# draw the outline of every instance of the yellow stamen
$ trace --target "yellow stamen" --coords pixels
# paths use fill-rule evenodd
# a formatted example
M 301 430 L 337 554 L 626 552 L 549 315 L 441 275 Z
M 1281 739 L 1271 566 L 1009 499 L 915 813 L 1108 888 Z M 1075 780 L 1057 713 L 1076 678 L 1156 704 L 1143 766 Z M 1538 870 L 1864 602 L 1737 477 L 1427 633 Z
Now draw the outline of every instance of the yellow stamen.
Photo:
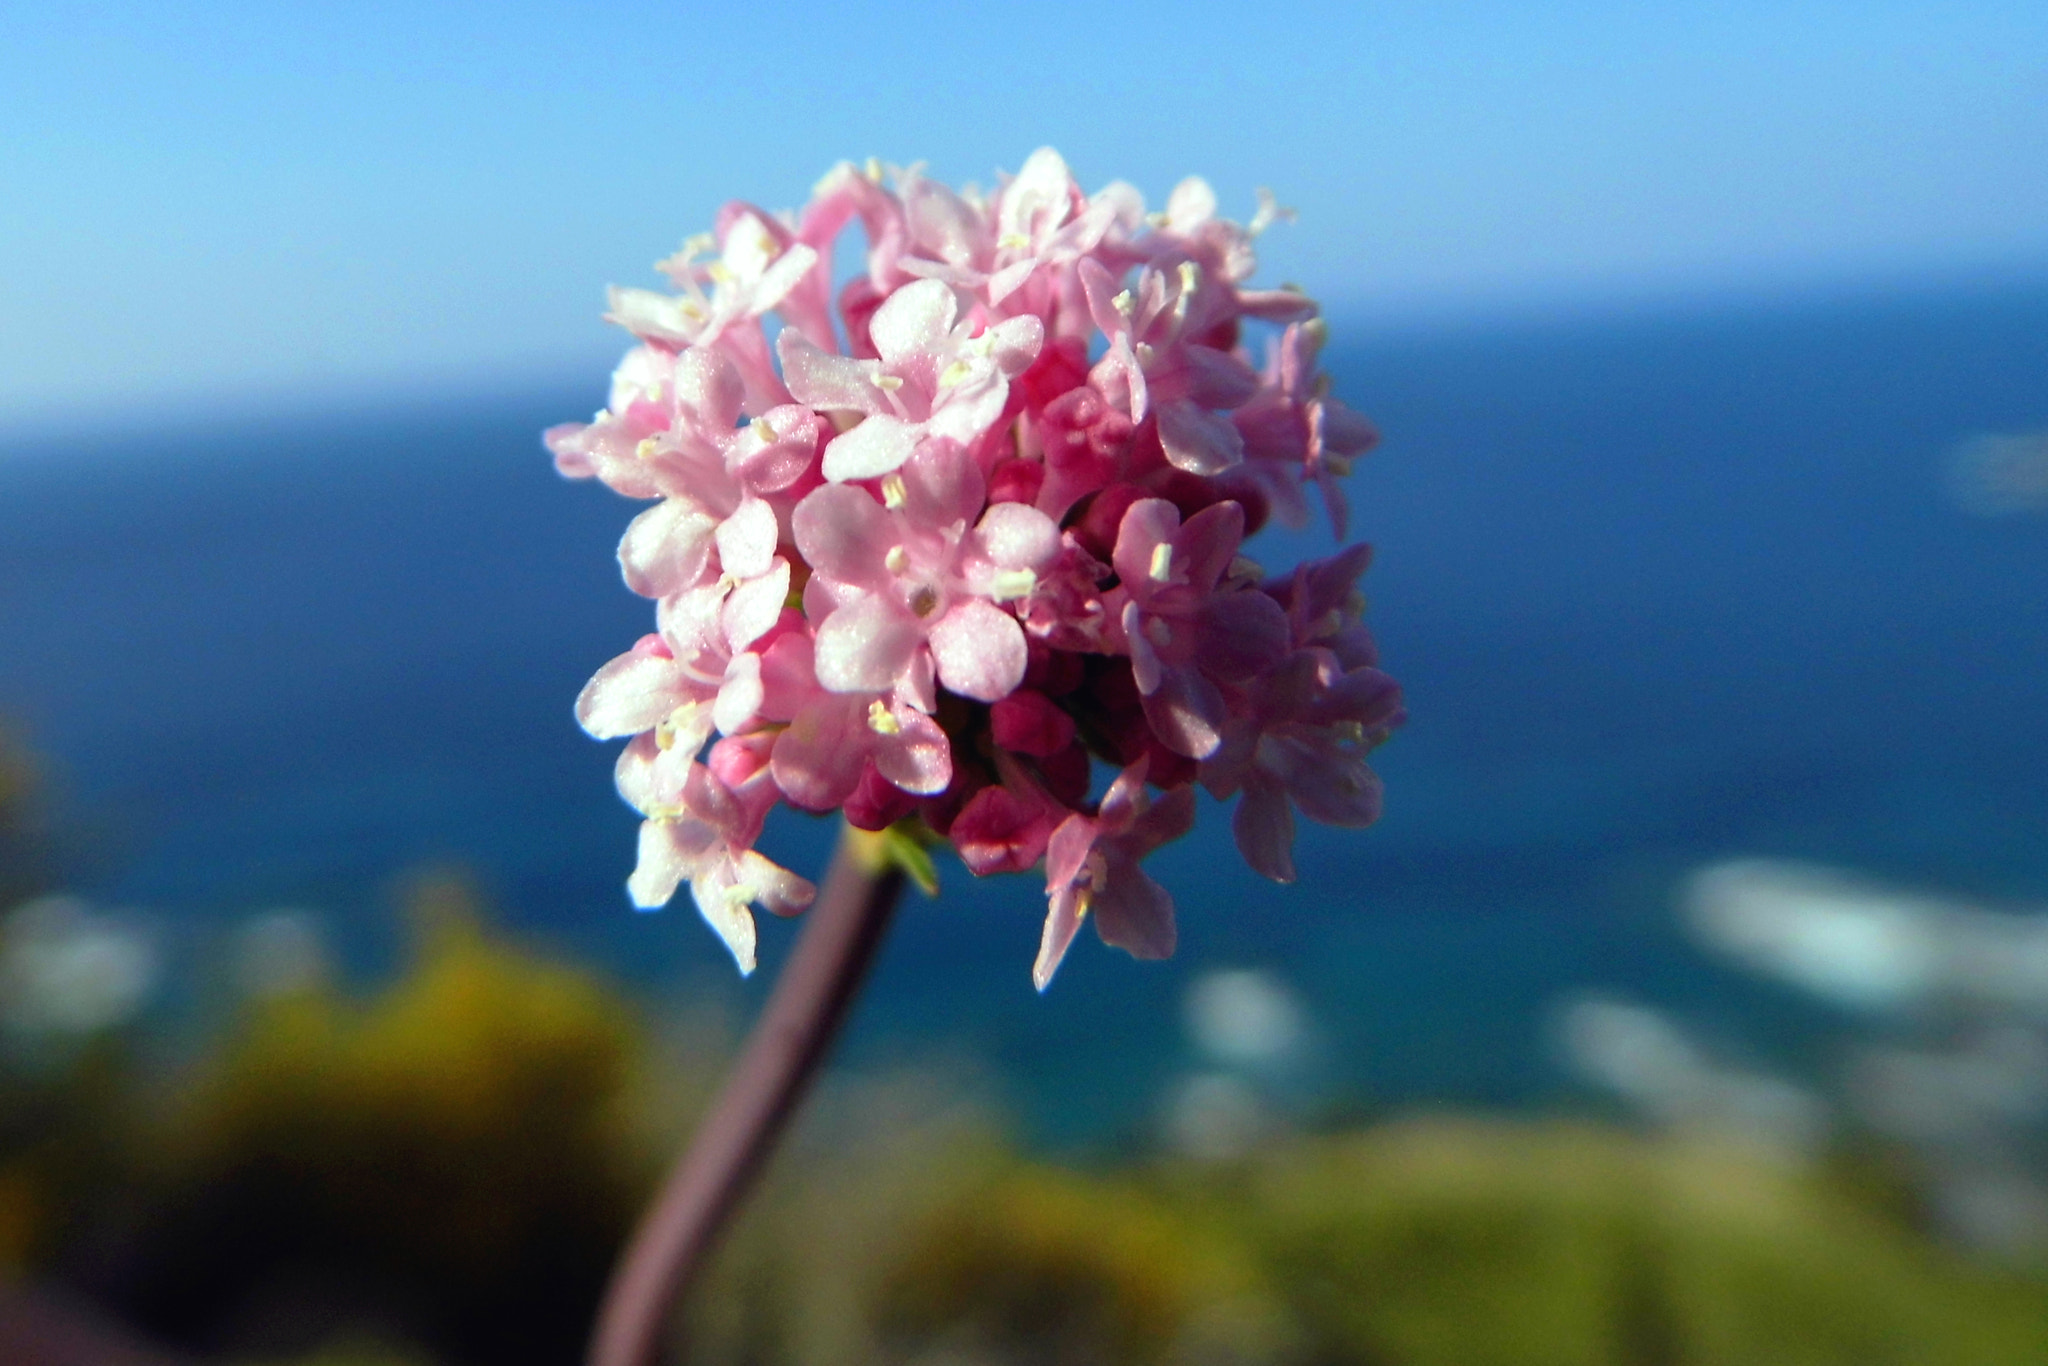
M 1155 546 L 1151 556 L 1148 574 L 1153 581 L 1164 584 L 1171 580 L 1173 568 L 1173 548 L 1171 543 L 1163 542 Z
M 881 700 L 877 699 L 870 704 L 867 716 L 867 722 L 871 730 L 879 735 L 894 736 L 901 732 L 901 725 Z

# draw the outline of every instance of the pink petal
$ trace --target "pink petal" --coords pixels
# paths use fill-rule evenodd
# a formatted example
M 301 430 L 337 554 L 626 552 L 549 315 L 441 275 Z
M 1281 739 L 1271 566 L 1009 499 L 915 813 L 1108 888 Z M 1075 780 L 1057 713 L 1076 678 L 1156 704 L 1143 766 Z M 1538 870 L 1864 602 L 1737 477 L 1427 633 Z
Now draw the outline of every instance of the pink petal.
M 1241 406 L 1255 394 L 1259 387 L 1259 377 L 1245 362 L 1228 352 L 1205 346 L 1190 344 L 1182 347 L 1180 352 L 1187 397 L 1201 407 L 1231 409 Z
M 991 347 L 991 356 L 1001 373 L 1008 378 L 1015 378 L 1030 366 L 1042 349 L 1045 337 L 1044 324 L 1035 314 L 1026 314 L 994 323 L 984 335 Z
M 1295 868 L 1291 856 L 1294 828 L 1291 809 L 1284 791 L 1278 783 L 1267 777 L 1258 777 L 1247 783 L 1233 817 L 1232 827 L 1237 846 L 1249 866 L 1257 873 L 1279 883 L 1291 883 L 1295 878 Z
M 1176 753 L 1195 759 L 1207 758 L 1218 748 L 1227 711 L 1221 694 L 1214 684 L 1191 668 L 1164 670 L 1159 689 L 1142 697 L 1146 720 L 1162 744 Z
M 757 929 L 748 907 L 753 899 L 749 889 L 738 885 L 730 858 L 717 858 L 716 862 L 692 878 L 692 894 L 701 916 L 718 935 L 732 954 L 742 975 L 750 975 L 756 964 Z
M 943 392 L 924 428 L 928 435 L 970 444 L 978 440 L 1005 411 L 1008 383 L 998 374 L 970 380 L 956 388 Z
M 953 772 L 950 745 L 945 733 L 933 718 L 913 708 L 899 704 L 888 709 L 896 729 L 893 734 L 877 734 L 872 742 L 875 767 L 885 779 L 907 792 L 922 796 L 936 796 L 950 786 Z
M 856 426 L 835 438 L 825 449 L 822 468 L 825 479 L 836 483 L 878 477 L 897 470 L 910 457 L 922 435 L 920 426 L 887 414 L 874 414 L 865 418 Z
M 903 514 L 914 527 L 941 528 L 956 522 L 970 523 L 982 509 L 987 487 L 979 465 L 960 443 L 943 439 L 924 441 L 901 470 L 904 486 Z
M 1346 828 L 1361 828 L 1373 824 L 1381 814 L 1383 798 L 1381 781 L 1358 755 L 1333 745 L 1313 746 L 1292 741 L 1265 746 L 1266 751 L 1284 754 L 1291 760 L 1283 776 L 1290 796 L 1306 817 L 1320 823 Z
M 722 616 L 723 632 L 728 648 L 735 652 L 741 651 L 768 632 L 778 621 L 788 596 L 791 573 L 790 563 L 778 557 L 772 561 L 769 571 L 736 587 L 724 605 Z
M 766 694 L 762 678 L 761 656 L 751 653 L 743 653 L 734 657 L 728 664 L 722 684 L 713 707 L 713 721 L 720 733 L 729 736 L 737 735 L 754 724 L 761 712 Z
M 701 580 L 718 524 L 687 499 L 670 497 L 635 516 L 620 543 L 618 554 L 624 579 L 633 592 L 656 599 L 689 588 Z
M 1214 677 L 1228 681 L 1247 681 L 1286 656 L 1292 639 L 1286 613 L 1274 599 L 1254 589 L 1218 594 L 1204 602 L 1197 617 L 1203 628 L 1197 653 L 1199 667 Z
M 1023 632 L 1015 618 L 985 600 L 973 597 L 952 608 L 930 628 L 929 639 L 940 682 L 953 693 L 991 703 L 1011 694 L 1023 680 L 1028 653 Z M 828 629 L 839 614 L 827 620 Z
M 858 784 L 870 747 L 863 734 L 867 726 L 867 698 L 855 696 L 826 696 L 802 708 L 777 738 L 771 759 L 772 778 L 791 804 L 810 811 L 831 811 L 841 806 Z
M 1244 509 L 1234 501 L 1223 501 L 1204 509 L 1188 520 L 1175 537 L 1174 558 L 1186 568 L 1186 582 L 1200 593 L 1209 593 L 1227 570 L 1243 541 Z
M 881 505 L 863 489 L 843 484 L 829 484 L 813 489 L 796 507 L 792 516 L 793 537 L 805 560 L 818 575 L 847 584 L 871 588 L 884 580 L 886 555 L 899 539 L 897 526 Z
M 1112 558 L 1113 566 L 1125 586 L 1130 587 L 1134 597 L 1147 597 L 1162 584 L 1152 576 L 1155 566 L 1165 568 L 1177 578 L 1183 566 L 1170 562 L 1164 566 L 1157 566 L 1157 547 L 1172 543 L 1181 528 L 1181 517 L 1175 505 L 1163 499 L 1139 499 L 1127 508 L 1120 523 Z
M 632 904 L 639 909 L 652 910 L 667 904 L 680 883 L 690 876 L 704 856 L 708 833 L 700 823 L 685 821 L 649 820 L 640 825 L 637 864 L 626 885 Z
M 757 493 L 780 492 L 803 478 L 816 457 L 822 422 L 811 408 L 783 404 L 756 418 L 745 430 L 749 439 L 740 449 L 733 467 L 746 486 Z
M 543 442 L 553 457 L 556 470 L 566 478 L 583 479 L 593 477 L 596 471 L 580 438 L 588 428 L 588 423 L 564 423 L 548 428 L 543 435 Z
M 782 362 L 784 380 L 792 395 L 801 403 L 819 409 L 870 413 L 882 411 L 887 404 L 872 383 L 873 364 L 820 349 L 795 331 L 786 329 L 777 337 L 777 350 Z
M 773 508 L 761 498 L 747 497 L 742 500 L 737 509 L 718 526 L 715 534 L 721 565 L 725 572 L 739 579 L 751 579 L 767 573 L 777 548 L 778 528 Z
M 1102 828 L 1111 833 L 1123 833 L 1143 814 L 1149 802 L 1145 795 L 1145 782 L 1149 767 L 1149 757 L 1142 756 L 1119 772 L 1099 804 L 1098 819 Z
M 1122 606 L 1119 623 L 1132 664 L 1133 680 L 1141 695 L 1149 696 L 1158 690 L 1164 677 L 1164 667 L 1152 643 L 1144 634 L 1145 614 L 1137 601 L 1128 598 Z
M 1162 792 L 1141 811 L 1117 840 L 1118 848 L 1132 860 L 1140 859 L 1162 845 L 1180 839 L 1192 830 L 1196 820 L 1196 801 L 1192 785 L 1185 785 Z
M 716 348 L 692 347 L 675 358 L 673 375 L 677 402 L 693 419 L 699 430 L 707 434 L 723 434 L 733 430 L 742 410 L 745 387 L 737 368 Z
M 992 563 L 1003 569 L 1028 569 L 1041 573 L 1047 570 L 1060 553 L 1061 543 L 1059 527 L 1049 516 L 1023 503 L 1006 502 L 990 505 L 977 528 L 977 535 L 982 549 Z
M 938 280 L 917 280 L 896 290 L 877 310 L 869 325 L 870 337 L 884 362 L 894 365 L 918 356 L 936 354 L 943 346 L 958 314 L 958 303 L 952 287 Z
M 816 894 L 816 887 L 807 880 L 780 867 L 756 852 L 749 850 L 738 857 L 739 871 L 755 894 L 756 901 L 770 912 L 780 916 L 794 915 L 810 905 Z
M 1033 152 L 1016 175 L 1002 190 L 998 219 L 999 232 L 1006 236 L 1019 236 L 1033 242 L 1053 232 L 1071 216 L 1076 185 L 1068 166 L 1053 147 L 1042 147 Z
M 1084 912 L 1079 894 L 1070 886 L 1064 884 L 1048 891 L 1048 912 L 1042 928 L 1041 944 L 1032 971 L 1034 985 L 1040 993 L 1046 990 L 1079 929 Z
M 819 684 L 831 692 L 878 692 L 888 689 L 925 637 L 924 625 L 891 599 L 875 594 L 834 610 L 816 630 L 814 667 Z M 1021 679 L 1022 644 L 1020 631 L 1018 675 Z
M 1112 866 L 1109 885 L 1096 896 L 1093 906 L 1098 934 L 1105 943 L 1124 949 L 1137 958 L 1155 960 L 1171 957 L 1178 941 L 1172 897 L 1134 861 L 1117 860 Z
M 691 698 L 691 684 L 674 659 L 635 650 L 606 663 L 589 681 L 579 696 L 574 710 L 581 727 L 596 739 L 611 739 L 638 734 L 659 725 L 679 705 Z

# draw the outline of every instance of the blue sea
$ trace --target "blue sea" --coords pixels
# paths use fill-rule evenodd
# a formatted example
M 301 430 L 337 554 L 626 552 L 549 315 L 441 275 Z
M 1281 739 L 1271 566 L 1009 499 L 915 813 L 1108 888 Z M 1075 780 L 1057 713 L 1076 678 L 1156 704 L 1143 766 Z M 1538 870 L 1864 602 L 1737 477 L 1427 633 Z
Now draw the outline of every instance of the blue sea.
M 1352 481 L 1356 533 L 1379 547 L 1367 586 L 1387 665 L 1406 685 L 1412 722 L 1377 758 L 1389 792 L 1383 822 L 1368 833 L 1303 828 L 1295 886 L 1265 884 L 1241 867 L 1219 808 L 1153 865 L 1181 907 L 1181 956 L 1145 965 L 1084 941 L 1043 998 L 1028 980 L 1044 896 L 1030 877 L 977 881 L 952 864 L 938 901 L 912 899 L 862 1005 L 846 1055 L 858 1064 L 969 1058 L 1032 1135 L 1055 1143 L 1137 1135 L 1189 1058 L 1180 1001 L 1193 976 L 1222 966 L 1268 968 L 1297 990 L 1316 1021 L 1316 1093 L 1329 1107 L 1562 1104 L 1573 1092 L 1549 1040 L 1555 1003 L 1576 991 L 1615 992 L 1681 1012 L 1727 1052 L 1793 1067 L 1826 1047 L 1834 1022 L 1820 1006 L 1712 960 L 1687 939 L 1672 906 L 1687 871 L 1727 855 L 1791 856 L 1996 901 L 2048 900 L 2048 515 L 1971 516 L 1948 495 L 1947 460 L 1973 434 L 2048 429 L 2048 286 L 1742 304 L 1398 333 L 1335 319 L 1335 389 L 1386 433 Z M 794 928 L 767 925 L 763 972 L 745 986 L 688 905 L 639 916 L 624 901 L 636 820 L 611 792 L 612 753 L 576 730 L 569 706 L 587 675 L 649 627 L 650 609 L 620 584 L 611 554 L 634 506 L 553 474 L 536 434 L 601 403 L 601 373 L 515 394 L 480 389 L 412 406 L 129 426 L 96 434 L 0 433 L 0 710 L 56 775 L 72 887 L 100 903 L 147 908 L 181 942 L 202 947 L 244 915 L 285 905 L 321 912 L 365 972 L 390 958 L 395 890 L 421 866 L 467 867 L 514 932 L 598 962 L 653 995 L 760 999 Z M 764 848 L 802 870 L 822 866 L 830 826 L 778 816 Z M 1253 543 L 1269 568 L 1330 547 L 1321 532 Z

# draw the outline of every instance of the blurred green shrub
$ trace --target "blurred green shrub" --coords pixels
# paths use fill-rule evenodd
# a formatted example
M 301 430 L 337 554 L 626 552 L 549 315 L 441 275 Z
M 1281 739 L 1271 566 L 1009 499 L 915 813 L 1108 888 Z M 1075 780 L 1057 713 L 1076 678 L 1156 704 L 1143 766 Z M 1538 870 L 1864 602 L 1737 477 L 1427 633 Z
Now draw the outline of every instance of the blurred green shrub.
M 700 1366 L 1661 1366 L 1994 1366 L 2048 1360 L 2048 1284 L 1966 1262 L 1913 1232 L 1889 1188 L 1719 1149 L 1571 1123 L 1437 1118 L 1282 1140 L 1235 1164 L 1143 1160 L 1079 1171 L 1018 1155 L 959 1071 L 928 1068 L 876 1078 L 829 1077 L 675 1326 L 676 1359 Z M 493 937 L 467 884 L 441 877 L 413 889 L 413 951 L 400 977 L 362 1000 L 317 983 L 251 1002 L 173 1086 L 143 1083 L 110 1042 L 37 1090 L 0 1091 L 0 1268 L 56 1269 L 187 1349 L 263 1366 L 534 1366 L 575 1361 L 614 1251 L 722 1068 L 725 1036 L 715 1027 L 664 1033 L 611 982 Z
M 642 1028 L 621 996 L 591 974 L 517 950 L 482 933 L 474 895 L 457 879 L 425 882 L 412 895 L 413 963 L 387 990 L 360 1004 L 320 987 L 256 1002 L 156 1128 L 154 1151 L 139 1155 L 138 1189 L 146 1214 L 100 1279 L 147 1325 L 192 1345 L 288 1342 L 325 1330 L 392 1328 L 455 1359 L 504 1363 L 573 1361 L 614 1250 L 633 1217 L 644 1180 L 628 1106 L 645 1054 Z
M 933 1215 L 907 1243 L 881 1308 L 901 1336 L 968 1347 L 966 1359 L 1002 1362 L 1216 1362 L 1383 1363 L 1401 1366 L 1869 1366 L 1873 1363 L 2014 1363 L 2048 1360 L 2048 1286 L 1965 1264 L 1845 1198 L 1826 1182 L 1746 1153 L 1678 1145 L 1587 1126 L 1447 1119 L 1393 1124 L 1355 1134 L 1298 1141 L 1240 1168 L 1163 1168 L 1143 1177 L 1054 1175 L 1025 1166 Z M 1233 1332 L 1218 1332 L 1217 1305 L 1238 1306 Z

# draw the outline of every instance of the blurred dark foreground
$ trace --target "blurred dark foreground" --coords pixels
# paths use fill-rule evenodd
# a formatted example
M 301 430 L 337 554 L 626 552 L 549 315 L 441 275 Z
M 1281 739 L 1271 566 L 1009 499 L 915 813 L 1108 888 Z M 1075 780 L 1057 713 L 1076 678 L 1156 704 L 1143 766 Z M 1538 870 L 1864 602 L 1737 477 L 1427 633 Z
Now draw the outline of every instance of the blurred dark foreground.
M 2048 1284 L 2028 1264 L 1974 1262 L 1923 1235 L 1910 1184 L 1883 1150 L 1832 1150 L 1806 1161 L 1725 1138 L 1652 1137 L 1576 1119 L 1419 1115 L 1265 1131 L 1228 1153 L 1171 1156 L 1134 1146 L 1062 1166 L 1019 1152 L 965 1070 L 937 1064 L 829 1078 L 675 1330 L 675 1359 L 695 1363 L 1443 1363 L 2015 1363 L 2048 1359 Z M 505 940 L 459 875 L 418 878 L 403 900 L 411 947 L 402 971 L 379 989 L 351 993 L 318 974 L 276 971 L 200 1021 L 174 1049 L 125 1027 L 86 1028 L 30 1047 L 13 990 L 0 1125 L 0 1344 L 20 1356 L 65 1336 L 101 1366 L 183 1360 L 340 1366 L 516 1366 L 574 1362 L 610 1262 L 652 1184 L 699 1112 L 735 1039 L 717 1009 L 660 1010 L 596 973 Z M 0 766 L 0 835 L 16 897 L 36 888 L 27 768 Z

